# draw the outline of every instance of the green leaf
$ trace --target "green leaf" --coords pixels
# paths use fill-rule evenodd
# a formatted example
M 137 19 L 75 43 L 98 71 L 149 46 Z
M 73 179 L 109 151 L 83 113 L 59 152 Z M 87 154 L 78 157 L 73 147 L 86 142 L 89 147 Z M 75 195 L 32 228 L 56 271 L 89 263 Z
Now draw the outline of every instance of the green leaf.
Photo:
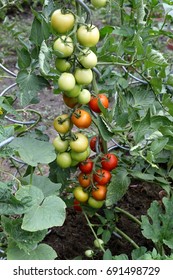
M 18 64 L 20 68 L 20 69 L 24 69 L 30 66 L 31 62 L 31 59 L 30 54 L 26 48 L 21 48 L 23 49 L 17 49 L 18 63 Z
M 114 133 L 113 135 L 112 130 L 109 125 L 103 118 L 104 117 L 98 116 L 97 119 L 98 129 L 102 137 L 105 141 L 108 141 L 113 137 Z
M 173 206 L 173 197 L 170 198 L 164 197 L 162 201 L 164 206 L 164 209 L 157 201 L 153 201 L 148 211 L 147 212 L 147 216 L 143 216 L 141 217 L 142 221 L 142 234 L 148 239 L 150 239 L 155 243 L 159 242 L 160 244 L 164 244 L 168 246 L 171 249 L 173 249 L 173 236 L 172 238 L 173 226 L 172 212 Z
M 156 65 L 166 67 L 168 64 L 162 53 L 157 50 L 152 49 L 151 46 L 148 46 L 146 55 L 146 59 L 145 64 L 147 67 L 148 68 L 152 67 Z
M 106 243 L 110 240 L 111 236 L 111 234 L 110 230 L 107 230 L 107 229 L 103 231 L 102 238 L 104 242 L 105 243 Z
M 55 226 L 62 226 L 65 220 L 65 210 L 66 206 L 64 202 L 59 197 L 53 196 L 49 196 L 44 199 L 41 204 L 33 206 L 24 216 L 22 225 L 22 229 L 33 232 L 36 231 L 46 229 Z
M 164 138 L 155 139 L 152 143 L 150 148 L 154 155 L 156 155 L 161 152 L 164 148 L 166 144 L 167 144 L 169 139 L 167 138 L 162 137 Z
M 55 150 L 52 144 L 48 142 L 42 141 L 32 138 L 28 136 L 24 136 L 24 137 L 17 138 L 11 143 L 9 145 L 18 152 L 20 157 L 23 161 L 29 165 L 34 166 L 36 166 L 40 163 L 47 164 L 55 160 L 56 156 Z
M 31 42 L 32 42 L 37 46 L 41 46 L 42 42 L 47 39 L 49 38 L 50 34 L 49 26 L 46 22 L 45 20 L 39 13 L 35 12 L 34 12 L 36 17 L 34 19 L 32 25 L 30 37 Z
M 110 206 L 118 202 L 125 194 L 129 186 L 130 182 L 127 171 L 125 169 L 117 168 L 116 169 L 115 175 L 114 173 L 111 180 L 111 182 L 108 186 L 107 191 L 106 202 L 106 206 Z
M 151 132 L 149 131 L 151 120 L 150 112 L 148 109 L 148 111 L 144 118 L 141 119 L 136 121 L 133 126 L 134 132 L 134 139 L 136 143 L 138 143 L 142 140 L 145 139 L 145 135 L 149 134 Z
M 112 254 L 110 250 L 108 249 L 104 252 L 103 256 L 103 260 L 112 260 L 113 258 L 112 259 Z
M 143 173 L 139 171 L 132 170 L 131 173 L 131 175 L 135 178 L 137 178 L 141 180 L 148 181 L 153 181 L 155 178 L 155 176 L 151 174 L 147 173 Z
M 38 188 L 43 192 L 45 198 L 46 197 L 55 194 L 59 194 L 59 192 L 58 192 L 61 187 L 61 184 L 59 183 L 54 183 L 50 181 L 50 179 L 44 176 L 38 176 L 34 174 L 33 173 L 32 180 L 32 185 Z M 22 183 L 29 184 L 30 182 L 30 174 L 29 176 L 22 178 Z
M 20 215 L 24 213 L 30 207 L 31 203 L 31 197 L 25 197 L 25 199 L 23 200 L 19 200 L 12 194 L 12 190 L 11 189 L 7 184 L 0 182 L 0 215 Z
M 20 93 L 20 101 L 22 106 L 27 106 L 31 102 L 33 98 L 35 98 L 37 93 L 42 89 L 49 86 L 49 84 L 47 80 L 40 76 L 33 73 L 29 73 L 29 72 L 25 70 L 21 70 L 18 74 L 16 80 L 21 92 Z
M 11 219 L 4 216 L 2 216 L 1 219 L 1 224 L 3 229 L 5 233 L 11 241 L 13 240 L 19 248 L 19 249 L 23 250 L 27 253 L 32 250 L 36 248 L 37 244 L 43 240 L 47 232 L 47 230 L 39 231 L 32 233 L 34 232 L 31 232 L 25 231 L 21 229 L 22 221 L 22 219 Z
M 53 249 L 53 248 L 46 244 L 40 244 L 33 250 L 28 253 L 27 253 L 23 250 L 19 248 L 18 247 L 14 241 L 11 241 L 8 246 L 7 253 L 7 260 L 54 260 L 57 256 L 56 252 Z
M 50 61 L 52 56 L 51 55 L 50 49 L 47 46 L 45 42 L 46 41 L 43 41 L 41 47 L 39 55 L 39 60 L 40 70 L 43 75 L 47 76 L 49 74 L 50 70 Z

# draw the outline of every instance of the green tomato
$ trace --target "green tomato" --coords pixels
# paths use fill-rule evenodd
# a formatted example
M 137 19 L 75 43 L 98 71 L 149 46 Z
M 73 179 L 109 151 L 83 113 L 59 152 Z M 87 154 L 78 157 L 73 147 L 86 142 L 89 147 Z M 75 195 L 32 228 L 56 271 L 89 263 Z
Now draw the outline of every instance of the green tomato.
M 80 133 L 76 133 L 74 134 L 75 138 L 75 139 L 70 140 L 70 145 L 71 149 L 75 152 L 80 153 L 85 151 L 89 145 L 89 143 L 88 139 L 84 134 Z
M 60 152 L 57 156 L 56 161 L 59 167 L 63 168 L 67 168 L 71 166 L 72 160 L 70 154 L 71 153 L 65 152 L 61 153 Z
M 53 45 L 53 49 L 58 57 L 63 58 L 65 58 L 71 56 L 74 50 L 74 47 L 73 42 L 71 38 L 72 37 L 66 36 L 62 36 L 60 37 L 55 41 Z
M 54 127 L 57 132 L 61 134 L 66 134 L 71 129 L 73 124 L 72 124 L 68 114 L 64 114 L 60 115 L 54 119 L 53 124 Z
M 68 149 L 69 143 L 69 141 L 67 140 L 62 140 L 60 136 L 56 136 L 58 137 L 54 138 L 53 143 L 54 148 L 55 146 L 56 151 L 60 152 L 64 152 Z
M 76 68 L 74 75 L 75 78 L 77 83 L 81 85 L 87 85 L 91 83 L 93 79 L 93 74 L 91 69 L 86 69 Z
M 77 188 L 76 186 L 73 192 L 74 197 L 80 202 L 84 202 L 83 203 L 87 201 L 89 196 L 87 192 L 85 192 L 81 186 L 77 186 Z
M 91 0 L 91 4 L 96 8 L 100 8 L 106 6 L 107 0 Z
M 61 90 L 66 91 L 71 91 L 75 86 L 75 79 L 73 75 L 73 74 L 66 72 L 65 72 L 61 74 L 58 80 L 58 85 Z
M 55 63 L 56 69 L 60 71 L 60 72 L 64 72 L 68 71 L 71 67 L 71 65 L 66 59 L 60 58 L 57 57 L 55 61 Z
M 90 154 L 90 149 L 88 146 L 87 149 L 85 151 L 81 152 L 76 152 L 73 150 L 70 151 L 70 155 L 73 161 L 74 160 L 80 162 L 86 160 Z
M 95 67 L 97 64 L 97 57 L 94 52 L 89 49 L 86 49 L 82 51 L 79 55 L 79 62 L 81 63 L 83 67 L 88 69 L 91 68 Z
M 100 201 L 97 200 L 92 197 L 89 197 L 88 201 L 88 205 L 93 208 L 97 209 L 101 208 L 104 204 L 105 201 L 104 200 Z
M 100 248 L 104 246 L 104 241 L 101 239 L 95 239 L 94 241 L 94 245 L 95 247 L 100 249 Z
M 76 97 L 80 94 L 81 88 L 81 86 L 77 84 L 76 84 L 72 90 L 65 92 L 65 94 L 69 97 Z
M 77 33 L 77 37 L 78 41 L 82 46 L 89 47 L 93 47 L 98 43 L 100 36 L 100 34 L 98 28 L 96 26 L 89 24 L 91 25 L 82 25 L 78 28 Z
M 94 251 L 89 249 L 85 251 L 85 256 L 89 258 L 92 258 L 94 255 Z
M 88 104 L 91 99 L 91 94 L 87 89 L 83 89 L 79 94 L 77 97 L 78 103 L 83 105 Z
M 53 29 L 59 33 L 63 34 L 69 31 L 73 28 L 75 22 L 75 18 L 73 14 L 71 13 L 67 13 L 63 14 L 61 10 L 62 9 L 58 9 L 54 11 L 51 16 L 51 25 Z

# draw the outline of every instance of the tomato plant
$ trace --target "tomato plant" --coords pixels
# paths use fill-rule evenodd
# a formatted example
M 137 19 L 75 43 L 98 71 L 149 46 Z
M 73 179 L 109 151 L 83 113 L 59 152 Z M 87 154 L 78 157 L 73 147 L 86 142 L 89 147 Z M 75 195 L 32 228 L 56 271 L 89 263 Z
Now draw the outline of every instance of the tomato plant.
M 10 18 L 7 13 L 11 3 L 7 3 L 2 7 L 0 15 L 2 26 L 0 33 L 2 42 L 0 68 L 1 72 L 0 115 L 0 228 L 1 232 L 0 237 L 0 258 L 11 259 L 34 259 L 38 258 L 55 259 L 58 254 L 44 242 L 49 238 L 49 229 L 63 226 L 72 201 L 75 197 L 74 204 L 82 203 L 82 214 L 89 227 L 85 237 L 91 232 L 96 240 L 102 240 L 107 250 L 98 244 L 93 250 L 95 259 L 103 254 L 103 259 L 117 259 L 130 257 L 136 259 L 173 259 L 171 234 L 172 230 L 171 215 L 173 200 L 172 191 L 173 171 L 172 154 L 173 138 L 172 134 L 173 118 L 173 102 L 172 97 L 173 85 L 172 62 L 172 26 L 171 1 L 129 1 L 83 0 L 67 1 L 58 1 L 48 0 L 36 7 L 38 1 L 33 1 L 32 14 L 28 17 L 34 21 L 24 28 L 20 18 L 20 25 L 10 12 Z M 123 196 L 140 195 L 139 188 L 129 188 L 131 182 L 148 186 L 144 196 L 148 194 L 148 190 L 157 197 L 155 201 L 151 201 L 150 208 L 142 206 L 136 215 L 136 205 L 128 210 L 128 202 L 122 210 L 118 205 L 124 202 Z M 150 239 L 153 248 L 140 247 L 135 236 L 120 229 L 121 214 L 137 225 L 137 230 L 142 229 L 140 235 L 144 240 L 139 244 L 147 244 L 146 239 Z M 115 256 L 109 244 L 119 238 L 125 239 L 134 247 L 134 251 Z M 21 7 L 18 3 L 24 1 L 12 1 L 20 13 Z M 8 61 L 14 61 L 13 70 L 8 68 L 12 65 Z M 159 230 L 155 230 L 155 220 L 159 226 Z M 10 78 L 14 82 L 9 85 Z

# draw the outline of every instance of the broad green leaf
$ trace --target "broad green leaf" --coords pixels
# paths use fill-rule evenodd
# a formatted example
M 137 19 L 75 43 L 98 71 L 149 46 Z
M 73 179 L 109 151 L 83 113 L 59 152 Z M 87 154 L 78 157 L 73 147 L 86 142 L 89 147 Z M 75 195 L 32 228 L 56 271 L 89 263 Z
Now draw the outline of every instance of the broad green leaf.
M 32 25 L 30 37 L 31 42 L 32 42 L 37 46 L 41 46 L 42 42 L 47 39 L 49 38 L 50 33 L 49 26 L 46 22 L 44 18 L 38 13 L 35 12 L 36 17 L 34 19 Z
M 22 49 L 17 49 L 18 62 L 18 66 L 19 64 L 20 69 L 24 69 L 30 66 L 31 63 L 31 59 L 30 54 L 27 49 L 23 47 Z
M 14 241 L 19 248 L 20 249 L 26 251 L 24 252 L 28 252 L 36 248 L 37 244 L 43 240 L 47 232 L 47 230 L 39 231 L 32 233 L 34 232 L 31 232 L 25 231 L 21 229 L 22 221 L 22 219 L 21 218 L 15 219 L 11 219 L 4 216 L 2 216 L 1 219 L 1 224 L 3 229 L 5 233 L 8 237 L 9 239 Z
M 49 75 L 50 70 L 50 66 L 51 54 L 50 50 L 47 46 L 45 42 L 46 41 L 43 41 L 41 47 L 39 55 L 39 60 L 40 70 L 42 74 L 46 76 Z
M 147 49 L 146 59 L 145 63 L 147 67 L 148 68 L 152 67 L 156 65 L 166 67 L 168 64 L 162 53 L 157 50 L 152 49 L 150 45 Z
M 63 189 L 64 188 L 69 185 L 70 172 L 70 168 L 64 169 L 60 168 L 57 164 L 56 161 L 54 161 L 49 164 L 50 168 L 49 177 L 50 180 L 55 183 L 59 183 L 62 184 Z
M 112 260 L 113 259 L 111 251 L 108 249 L 107 248 L 103 255 L 103 260 Z
M 25 70 L 22 70 L 18 73 L 16 81 L 20 89 L 20 101 L 22 106 L 27 106 L 31 102 L 33 98 L 35 98 L 37 93 L 41 90 L 49 85 L 48 81 L 41 76 L 29 72 Z
M 113 135 L 112 130 L 105 120 L 100 116 L 98 116 L 97 119 L 98 129 L 102 137 L 105 141 L 109 141 L 112 137 Z
M 173 236 L 172 238 L 173 226 L 172 212 L 173 206 L 173 197 L 168 198 L 164 197 L 162 201 L 164 206 L 164 209 L 157 201 L 153 201 L 148 211 L 147 212 L 147 216 L 142 216 L 142 232 L 145 237 L 152 240 L 155 243 L 160 242 L 160 244 L 164 244 L 168 246 L 171 249 L 173 249 Z
M 153 152 L 154 155 L 156 155 L 162 151 L 167 143 L 169 139 L 167 138 L 158 138 L 160 139 L 156 139 L 151 143 L 151 147 L 150 147 L 152 152 Z
M 131 175 L 135 178 L 137 178 L 141 180 L 148 181 L 153 181 L 155 178 L 155 176 L 151 174 L 147 173 L 143 173 L 139 171 L 132 170 L 131 173 Z
M 144 118 L 141 119 L 136 121 L 133 126 L 134 132 L 134 139 L 136 143 L 139 143 L 140 141 L 145 139 L 146 135 L 149 135 L 151 133 L 149 129 L 150 127 L 151 119 L 150 115 L 150 111 L 148 109 L 148 111 Z
M 15 196 L 17 199 L 22 201 L 24 199 L 28 197 L 29 197 L 33 200 L 31 200 L 30 208 L 28 210 L 29 212 L 31 207 L 32 207 L 36 205 L 37 205 L 41 204 L 44 198 L 43 192 L 38 188 L 34 186 L 30 185 L 26 185 L 28 186 L 23 186 L 19 188 L 20 189 L 16 192 Z
M 44 176 L 39 176 L 34 174 L 32 177 L 32 186 L 34 186 L 38 188 L 43 192 L 45 198 L 46 197 L 55 194 L 59 194 L 59 189 L 61 188 L 61 184 L 59 183 L 55 183 L 51 182 L 49 178 Z M 23 184 L 25 183 L 29 184 L 30 180 L 30 175 L 21 179 Z
M 55 160 L 56 156 L 55 150 L 52 144 L 48 142 L 42 141 L 26 136 L 18 138 L 16 138 L 11 144 L 10 142 L 10 147 L 11 147 L 18 152 L 20 157 L 23 161 L 29 165 L 33 166 L 37 166 L 40 163 L 47 164 Z
M 127 171 L 125 169 L 117 168 L 116 169 L 115 175 L 114 173 L 111 180 L 111 182 L 108 186 L 106 200 L 106 206 L 110 206 L 118 202 L 125 194 L 130 184 L 130 179 L 129 179 Z
M 28 253 L 27 253 L 23 250 L 19 248 L 18 247 L 15 243 L 14 241 L 11 241 L 8 246 L 7 253 L 7 260 L 54 260 L 57 256 L 57 255 L 53 248 L 46 244 L 40 244 L 33 250 Z
M 24 216 L 22 225 L 22 229 L 33 232 L 35 231 L 42 230 L 53 227 L 54 226 L 62 226 L 65 220 L 66 213 L 65 212 L 66 205 L 65 204 L 59 197 L 53 196 L 48 196 L 43 200 L 41 204 L 33 206 Z
M 0 215 L 20 215 L 24 213 L 30 207 L 31 203 L 31 197 L 25 197 L 25 199 L 23 200 L 19 200 L 12 194 L 12 190 L 11 189 L 7 184 L 0 182 Z

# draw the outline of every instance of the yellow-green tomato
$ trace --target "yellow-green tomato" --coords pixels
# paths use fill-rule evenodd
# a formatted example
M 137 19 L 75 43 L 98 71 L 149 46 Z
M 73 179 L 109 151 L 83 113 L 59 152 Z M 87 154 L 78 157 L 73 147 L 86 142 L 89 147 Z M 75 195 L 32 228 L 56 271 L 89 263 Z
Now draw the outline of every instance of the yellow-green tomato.
M 78 41 L 82 46 L 87 47 L 93 47 L 98 43 L 100 36 L 100 34 L 98 28 L 94 25 L 89 24 L 91 25 L 82 25 L 78 28 L 77 33 L 77 37 Z
M 54 138 L 53 143 L 52 141 L 54 148 L 55 146 L 56 151 L 61 152 L 65 152 L 68 148 L 69 144 L 68 140 L 61 140 L 63 139 L 59 136 L 58 136 Z
M 81 85 L 87 85 L 91 83 L 93 79 L 93 74 L 91 69 L 88 69 L 76 68 L 74 75 L 77 83 Z
M 58 80 L 58 85 L 59 89 L 60 89 L 64 91 L 71 91 L 75 86 L 76 81 L 75 80 L 75 76 L 74 78 L 73 74 L 66 72 L 65 72 L 61 74 Z
M 90 154 L 90 148 L 88 147 L 85 151 L 81 152 L 76 152 L 73 150 L 70 151 L 70 153 L 72 160 L 74 160 L 80 162 L 86 160 Z
M 70 119 L 68 115 L 69 114 L 63 114 L 61 115 L 60 115 L 54 119 L 53 124 L 54 127 L 57 132 L 61 134 L 65 134 L 72 128 L 72 124 Z
M 83 203 L 87 201 L 89 196 L 87 192 L 83 190 L 84 189 L 80 186 L 79 186 L 75 187 L 75 188 L 73 192 L 74 197 L 80 202 L 84 202 Z
M 88 205 L 93 208 L 97 209 L 101 208 L 104 204 L 105 201 L 104 200 L 100 201 L 97 200 L 92 197 L 89 197 L 88 201 Z
M 94 241 L 94 245 L 95 247 L 100 249 L 100 248 L 104 246 L 104 241 L 103 240 L 98 238 L 99 239 L 95 239 Z
M 81 85 L 76 84 L 72 90 L 65 92 L 65 94 L 69 97 L 77 97 L 80 93 L 81 89 Z
M 78 132 L 74 134 L 74 139 L 70 140 L 70 143 L 69 143 L 72 150 L 78 153 L 84 152 L 87 148 L 89 145 L 89 143 L 88 138 L 82 133 Z
M 61 58 L 59 58 L 57 57 L 55 61 L 55 65 L 56 69 L 60 71 L 61 72 L 67 72 L 71 67 L 71 66 L 70 62 L 65 59 Z
M 107 0 L 91 0 L 91 4 L 96 8 L 100 8 L 106 6 Z
M 91 95 L 90 91 L 86 90 L 88 89 L 83 89 L 79 94 L 77 97 L 78 103 L 83 105 L 88 104 L 91 99 Z
M 85 256 L 89 258 L 92 258 L 94 255 L 94 251 L 90 249 L 89 249 L 85 251 Z
M 62 13 L 61 9 L 58 9 L 54 11 L 51 16 L 51 25 L 54 30 L 59 33 L 63 34 L 69 31 L 73 28 L 75 22 L 75 18 L 73 14 L 71 13 Z
M 63 58 L 65 58 L 71 56 L 74 50 L 74 47 L 73 42 L 71 38 L 72 37 L 66 36 L 62 36 L 55 40 L 55 41 L 53 45 L 53 49 L 58 57 Z
M 83 67 L 89 69 L 87 68 L 92 68 L 96 66 L 97 64 L 97 57 L 95 53 L 89 49 L 86 49 L 82 51 L 83 52 L 79 54 L 79 61 L 82 65 Z
M 57 156 L 56 161 L 59 167 L 63 168 L 67 168 L 71 166 L 72 160 L 70 154 L 67 152 L 62 152 L 64 153 L 59 153 Z

